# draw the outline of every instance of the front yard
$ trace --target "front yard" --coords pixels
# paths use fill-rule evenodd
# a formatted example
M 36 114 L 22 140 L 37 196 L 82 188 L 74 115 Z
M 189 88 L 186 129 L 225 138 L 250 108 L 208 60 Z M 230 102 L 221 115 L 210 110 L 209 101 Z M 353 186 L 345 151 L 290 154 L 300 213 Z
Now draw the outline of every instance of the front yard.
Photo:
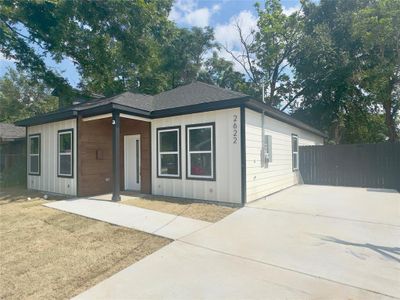
M 46 201 L 40 195 L 17 190 L 0 191 L 0 299 L 47 299 L 51 298 L 66 299 L 76 295 L 106 278 L 168 244 L 170 240 L 135 230 L 121 227 L 63 212 L 42 206 Z

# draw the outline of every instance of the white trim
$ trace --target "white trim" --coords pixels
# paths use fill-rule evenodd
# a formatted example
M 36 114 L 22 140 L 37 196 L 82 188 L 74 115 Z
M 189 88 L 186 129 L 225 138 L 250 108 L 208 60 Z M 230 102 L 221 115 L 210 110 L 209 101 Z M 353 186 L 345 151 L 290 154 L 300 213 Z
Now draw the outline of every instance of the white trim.
M 73 137 L 73 130 L 68 130 L 64 131 L 58 132 L 58 141 L 57 139 L 58 146 L 57 151 L 58 149 L 57 158 L 58 162 L 58 166 L 57 171 L 58 169 L 57 175 L 60 176 L 73 176 L 73 148 L 74 144 Z M 70 136 L 71 146 L 71 152 L 61 152 L 60 137 L 61 135 L 65 135 L 67 134 L 71 135 Z M 69 156 L 70 158 L 70 173 L 61 173 L 61 156 Z
M 120 117 L 130 119 L 138 120 L 142 121 L 151 122 L 151 119 L 137 116 L 125 114 L 121 112 Z
M 33 134 L 28 137 L 29 139 L 28 148 L 29 146 L 29 151 L 28 155 L 29 161 L 29 165 L 28 174 L 33 175 L 39 175 L 41 170 L 40 169 L 40 153 L 41 155 L 40 135 L 38 134 Z M 33 172 L 31 169 L 31 158 L 34 157 L 38 157 L 38 170 L 37 172 Z M 31 153 L 31 147 L 32 139 L 37 139 L 38 141 L 38 153 Z
M 128 189 L 128 180 L 127 182 L 128 176 L 127 157 L 128 156 L 127 145 L 127 140 L 129 137 L 139 141 L 139 145 L 138 160 L 137 164 L 140 166 L 136 167 L 139 169 L 139 174 L 136 174 L 136 176 L 139 176 L 139 184 L 138 182 L 139 188 L 136 190 L 139 191 L 141 190 L 141 182 L 142 184 L 141 175 L 141 138 L 140 134 L 136 134 L 138 135 L 125 135 L 124 138 L 124 186 L 125 190 L 131 190 L 133 189 Z
M 109 118 L 113 116 L 112 115 L 111 113 L 107 114 L 103 114 L 89 117 L 83 118 L 82 117 L 82 121 L 86 122 L 87 121 L 92 121 L 105 118 Z
M 177 128 L 172 128 L 168 129 L 158 129 L 157 136 L 157 146 L 158 170 L 157 175 L 160 177 L 168 177 L 179 178 L 181 174 L 180 173 L 181 168 L 180 163 L 180 142 L 179 129 Z M 160 133 L 169 132 L 173 132 L 171 131 L 175 131 L 177 135 L 177 151 L 165 151 L 163 152 L 159 149 L 161 148 L 160 137 Z M 161 173 L 161 155 L 177 155 L 177 174 L 165 174 Z
M 213 152 L 214 146 L 214 142 L 213 138 L 214 136 L 213 129 L 213 125 L 209 125 L 191 126 L 187 128 L 187 156 L 188 156 L 187 160 L 188 168 L 187 173 L 188 171 L 187 177 L 190 178 L 209 179 L 213 179 L 214 177 L 214 162 L 213 164 L 215 154 Z M 190 148 L 190 130 L 195 130 L 202 129 L 204 128 L 210 128 L 210 145 L 211 149 L 209 150 L 191 151 Z M 197 175 L 191 174 L 191 154 L 211 154 L 211 162 L 210 160 L 211 168 L 211 175 Z
M 292 155 L 292 164 L 293 162 L 293 154 L 297 155 L 296 156 L 296 168 L 293 168 L 293 171 L 295 171 L 299 170 L 299 138 L 297 134 L 293 134 L 291 135 L 292 141 L 291 139 Z M 293 151 L 293 140 L 295 137 L 297 144 L 297 151 Z

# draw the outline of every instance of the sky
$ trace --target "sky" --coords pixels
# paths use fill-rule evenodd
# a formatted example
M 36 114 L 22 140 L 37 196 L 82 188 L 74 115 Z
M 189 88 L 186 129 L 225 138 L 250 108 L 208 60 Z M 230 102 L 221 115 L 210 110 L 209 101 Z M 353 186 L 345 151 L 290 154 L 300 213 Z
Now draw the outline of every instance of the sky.
M 213 27 L 216 41 L 236 53 L 240 53 L 240 40 L 234 26 L 236 23 L 240 24 L 244 35 L 248 35 L 252 29 L 256 27 L 257 18 L 254 6 L 255 1 L 251 0 L 175 0 L 174 4 L 169 16 L 169 19 L 175 22 L 179 27 L 188 27 L 195 26 L 202 27 L 209 26 Z M 80 80 L 79 75 L 74 65 L 69 59 L 64 59 L 59 65 L 50 58 L 46 58 L 46 64 L 51 68 L 57 71 L 65 77 L 73 86 L 77 86 Z M 281 0 L 285 15 L 297 11 L 300 5 L 298 0 Z M 4 74 L 8 67 L 14 67 L 14 62 L 6 59 L 0 52 L 0 77 Z M 218 55 L 232 61 L 231 55 L 222 49 Z M 235 63 L 236 70 L 243 71 L 239 65 Z

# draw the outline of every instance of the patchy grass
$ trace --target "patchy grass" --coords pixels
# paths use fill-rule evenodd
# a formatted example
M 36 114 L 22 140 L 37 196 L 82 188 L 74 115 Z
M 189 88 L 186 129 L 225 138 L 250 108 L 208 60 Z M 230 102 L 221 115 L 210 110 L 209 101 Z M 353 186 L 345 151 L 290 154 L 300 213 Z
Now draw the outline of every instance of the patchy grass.
M 219 205 L 179 199 L 147 195 L 145 196 L 142 195 L 138 197 L 132 196 L 133 197 L 125 196 L 123 197 L 121 203 L 134 206 L 182 216 L 210 222 L 216 222 L 237 210 L 237 208 Z
M 117 272 L 168 244 L 170 240 L 131 229 L 124 228 L 106 223 L 63 212 L 42 206 L 47 201 L 41 198 L 41 194 L 17 190 L 5 190 L 0 193 L 0 299 L 47 299 L 51 298 L 66 299 L 76 295 Z M 26 199 L 31 196 L 31 200 Z

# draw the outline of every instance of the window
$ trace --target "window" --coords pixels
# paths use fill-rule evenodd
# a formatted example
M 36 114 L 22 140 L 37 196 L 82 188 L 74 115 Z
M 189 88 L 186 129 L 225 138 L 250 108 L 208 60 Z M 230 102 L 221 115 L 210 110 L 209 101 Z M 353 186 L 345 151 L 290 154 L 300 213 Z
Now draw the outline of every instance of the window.
M 200 179 L 215 180 L 215 144 L 214 140 L 215 130 L 215 123 L 207 123 L 209 124 L 190 125 L 186 126 L 187 148 L 187 178 L 194 179 Z
M 261 152 L 261 166 L 265 168 L 268 168 L 268 165 L 271 161 L 272 163 L 272 136 L 270 135 L 264 135 L 263 146 Z
M 36 134 L 34 135 L 30 135 L 29 138 L 29 175 L 40 175 L 40 161 L 41 145 L 41 141 L 40 134 Z
M 158 177 L 168 177 L 179 178 L 181 177 L 180 170 L 180 127 L 171 127 L 167 128 L 161 128 L 157 129 L 157 160 L 158 158 L 157 167 Z
M 292 134 L 292 167 L 293 171 L 296 170 L 298 170 L 299 160 L 299 149 L 298 140 L 298 136 L 294 134 Z
M 58 177 L 73 177 L 73 132 L 74 131 L 71 129 L 58 131 Z

